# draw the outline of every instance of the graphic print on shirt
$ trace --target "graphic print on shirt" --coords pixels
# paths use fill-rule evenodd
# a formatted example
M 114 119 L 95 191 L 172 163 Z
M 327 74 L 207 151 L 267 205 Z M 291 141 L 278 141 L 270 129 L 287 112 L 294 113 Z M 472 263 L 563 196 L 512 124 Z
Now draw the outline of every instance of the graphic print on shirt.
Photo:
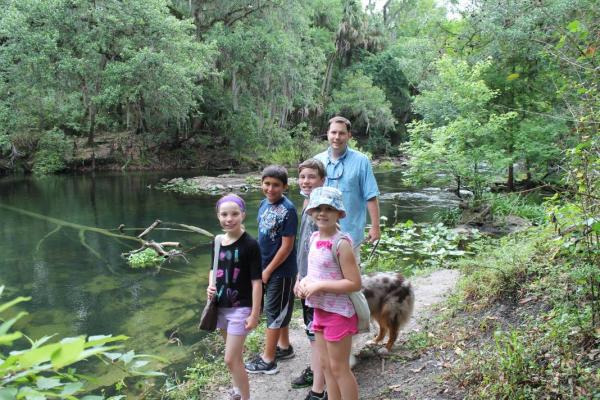
M 259 226 L 259 230 L 261 234 L 269 237 L 272 241 L 279 236 L 283 225 L 283 221 L 287 218 L 288 214 L 288 209 L 282 204 L 278 204 L 280 205 L 268 207 L 261 216 Z
M 221 289 L 217 295 L 217 298 L 221 298 L 224 292 L 233 307 L 239 306 L 240 303 L 238 298 L 239 294 L 238 290 L 233 290 L 230 288 L 225 288 L 229 285 L 230 275 L 228 270 L 218 269 L 217 272 L 217 278 L 224 278 L 225 284 Z M 239 262 L 239 250 L 237 247 L 233 252 L 229 250 L 225 251 L 221 251 L 219 254 L 219 259 L 222 261 L 230 261 L 233 259 L 235 264 Z M 236 267 L 233 270 L 232 283 L 236 283 L 237 279 L 239 275 L 240 269 Z

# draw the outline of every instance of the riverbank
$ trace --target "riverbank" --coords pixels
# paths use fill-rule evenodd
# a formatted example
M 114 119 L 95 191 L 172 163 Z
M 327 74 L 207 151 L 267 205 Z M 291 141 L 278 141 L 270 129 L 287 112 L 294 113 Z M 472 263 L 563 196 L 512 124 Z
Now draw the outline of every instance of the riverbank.
M 127 131 L 119 132 L 99 132 L 95 134 L 93 145 L 89 145 L 87 136 L 61 137 L 60 145 L 50 157 L 36 157 L 38 149 L 35 140 L 27 146 L 22 146 L 13 156 L 9 162 L 4 162 L 0 156 L 0 176 L 15 173 L 23 173 L 50 174 L 62 172 L 113 171 L 163 171 L 188 169 L 193 170 L 246 173 L 252 171 L 258 171 L 270 164 L 279 164 L 294 168 L 304 159 L 299 159 L 300 154 L 291 153 L 284 148 L 274 152 L 262 152 L 256 149 L 254 154 L 232 150 L 223 144 L 221 139 L 205 140 L 192 136 L 164 142 Z M 373 167 L 387 169 L 408 165 L 405 158 L 381 156 L 373 159 Z M 308 149 L 316 154 L 327 147 L 326 141 L 314 139 Z

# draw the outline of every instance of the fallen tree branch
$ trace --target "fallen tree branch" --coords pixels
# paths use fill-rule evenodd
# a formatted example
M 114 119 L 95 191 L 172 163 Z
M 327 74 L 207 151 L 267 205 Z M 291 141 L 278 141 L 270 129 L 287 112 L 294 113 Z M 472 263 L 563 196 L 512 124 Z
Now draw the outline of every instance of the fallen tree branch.
M 144 237 L 154 230 L 167 230 L 201 234 L 213 238 L 213 234 L 201 228 L 195 226 L 177 223 L 163 222 L 157 219 L 147 228 L 136 229 L 144 231 L 136 237 L 124 234 L 125 226 L 123 223 L 117 228 L 112 230 L 94 227 L 73 223 L 0 203 L 0 209 L 4 209 L 33 218 L 43 220 L 56 225 L 54 229 L 48 233 L 40 240 L 36 246 L 36 251 L 38 251 L 45 240 L 49 237 L 65 227 L 77 230 L 80 244 L 96 257 L 108 265 L 110 270 L 114 273 L 109 262 L 103 259 L 101 254 L 87 243 L 85 236 L 87 232 L 92 232 L 112 238 L 124 246 L 131 247 L 126 241 L 131 242 L 137 242 L 141 247 L 120 255 L 126 258 L 133 254 L 139 253 L 147 248 L 152 248 L 159 255 L 167 259 L 171 259 L 175 257 L 183 257 L 187 263 L 188 261 L 184 254 L 184 251 L 180 250 L 181 244 L 174 241 L 156 242 L 152 240 L 145 240 Z M 176 228 L 158 228 L 160 224 L 178 227 Z M 176 248 L 167 251 L 165 247 Z
M 155 221 L 147 228 L 140 234 L 136 237 L 141 238 L 142 238 L 152 231 L 155 228 L 163 222 L 157 219 L 156 221 Z

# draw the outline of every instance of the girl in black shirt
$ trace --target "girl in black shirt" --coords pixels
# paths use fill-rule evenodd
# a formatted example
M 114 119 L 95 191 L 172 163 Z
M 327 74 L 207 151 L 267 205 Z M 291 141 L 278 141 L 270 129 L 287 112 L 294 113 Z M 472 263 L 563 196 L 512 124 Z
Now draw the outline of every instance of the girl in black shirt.
M 216 295 L 219 313 L 217 327 L 221 332 L 226 342 L 225 355 L 225 362 L 232 376 L 233 384 L 231 399 L 249 400 L 250 396 L 248 376 L 243 363 L 243 349 L 246 336 L 250 331 L 256 327 L 259 321 L 262 296 L 262 273 L 260 251 L 257 241 L 245 232 L 243 224 L 246 209 L 244 201 L 238 196 L 230 194 L 220 198 L 216 205 L 219 222 L 225 233 L 217 236 L 215 240 L 220 242 L 219 254 L 213 256 L 218 258 L 218 264 L 216 272 L 216 286 L 212 286 L 213 278 L 211 269 L 207 294 L 209 299 Z

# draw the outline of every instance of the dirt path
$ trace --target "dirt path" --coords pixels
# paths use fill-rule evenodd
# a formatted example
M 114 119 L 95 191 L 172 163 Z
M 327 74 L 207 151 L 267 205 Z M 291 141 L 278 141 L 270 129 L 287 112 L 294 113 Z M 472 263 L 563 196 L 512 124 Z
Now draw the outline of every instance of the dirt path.
M 390 398 L 409 399 L 449 399 L 458 398 L 451 395 L 436 378 L 442 367 L 435 354 L 426 354 L 410 361 L 394 361 L 377 356 L 374 352 L 362 352 L 354 369 L 359 385 L 361 399 L 386 399 Z M 309 344 L 304 332 L 301 318 L 292 322 L 290 335 L 296 354 L 294 358 L 279 363 L 280 372 L 275 375 L 250 375 L 251 395 L 252 399 L 287 400 L 304 400 L 308 389 L 291 389 L 290 382 L 309 364 Z M 402 342 L 408 333 L 421 330 L 423 325 L 433 316 L 432 306 L 442 301 L 455 287 L 459 273 L 454 270 L 439 270 L 427 276 L 411 279 L 415 292 L 416 303 L 413 317 L 402 333 L 393 352 L 402 351 Z M 364 335 L 355 336 L 353 353 L 358 355 L 372 335 Z

